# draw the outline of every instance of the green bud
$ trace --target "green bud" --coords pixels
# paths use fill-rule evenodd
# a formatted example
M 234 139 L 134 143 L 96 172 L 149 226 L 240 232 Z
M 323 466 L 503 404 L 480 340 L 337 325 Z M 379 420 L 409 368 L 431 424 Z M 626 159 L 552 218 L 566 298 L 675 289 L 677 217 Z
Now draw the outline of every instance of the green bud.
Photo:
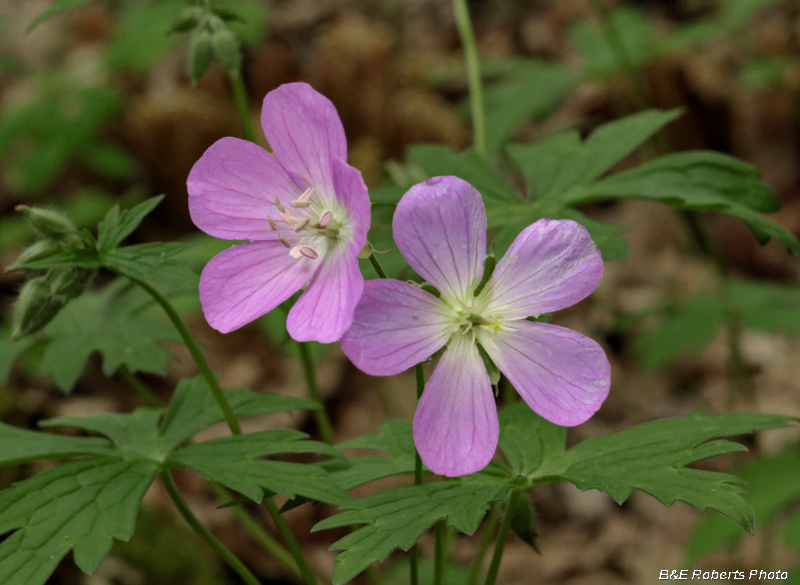
M 216 57 L 230 76 L 238 76 L 240 73 L 241 60 L 238 40 L 233 32 L 226 27 L 215 30 L 212 34 L 212 40 L 214 52 Z
M 232 10 L 226 8 L 220 7 L 213 7 L 212 12 L 226 22 L 235 21 L 239 21 L 244 22 L 244 18 L 238 13 Z
M 214 54 L 214 50 L 211 33 L 206 28 L 196 29 L 190 40 L 187 59 L 190 78 L 193 84 L 196 84 L 205 74 L 210 64 Z
M 200 22 L 203 12 L 201 8 L 197 7 L 187 7 L 178 14 L 174 20 L 169 30 L 170 33 L 181 32 L 185 32 L 196 28 Z
M 16 340 L 23 336 L 37 332 L 46 326 L 70 300 L 79 296 L 86 290 L 94 275 L 94 270 L 83 268 L 58 268 L 49 270 L 45 275 L 28 280 L 21 290 L 14 308 L 12 319 L 12 339 Z
M 24 269 L 27 263 L 42 259 L 47 258 L 61 251 L 61 246 L 53 240 L 47 239 L 35 243 L 21 252 L 16 261 L 12 265 L 8 267 L 8 271 Z
M 496 266 L 496 257 L 493 253 L 488 255 L 487 256 L 485 262 L 484 273 L 480 282 L 476 288 L 474 292 L 474 296 L 478 296 L 485 287 L 492 275 Z
M 47 209 L 41 208 L 33 208 L 23 205 L 18 205 L 15 209 L 23 214 L 33 227 L 37 231 L 46 238 L 58 240 L 62 240 L 76 231 L 76 226 L 62 213 Z

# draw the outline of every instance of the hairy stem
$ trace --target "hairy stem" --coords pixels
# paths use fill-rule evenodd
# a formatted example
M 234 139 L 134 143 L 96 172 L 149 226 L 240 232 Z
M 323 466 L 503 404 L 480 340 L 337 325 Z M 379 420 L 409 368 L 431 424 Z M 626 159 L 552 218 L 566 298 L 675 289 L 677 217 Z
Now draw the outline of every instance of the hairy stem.
M 193 530 L 199 534 L 236 572 L 247 585 L 261 585 L 259 581 L 247 567 L 210 532 L 204 527 L 193 513 L 184 499 L 168 470 L 163 470 L 161 474 L 164 484 L 171 498 L 181 514 Z
M 150 406 L 160 408 L 165 406 L 165 403 L 158 396 L 136 377 L 134 373 L 130 370 L 126 364 L 122 364 L 117 371 L 117 372 L 134 391 Z
M 505 545 L 510 529 L 514 510 L 517 502 L 523 491 L 519 488 L 514 488 L 507 502 L 504 516 L 498 532 L 497 538 L 492 559 L 488 573 L 486 578 L 485 585 L 494 585 L 496 581 Z
M 481 540 L 478 553 L 471 567 L 469 579 L 466 585 L 475 585 L 477 584 L 483 562 L 489 547 L 495 536 L 495 530 L 500 517 L 500 506 L 496 503 L 492 505 Z
M 465 54 L 468 77 L 471 109 L 473 123 L 474 147 L 479 154 L 483 155 L 487 154 L 486 140 L 485 116 L 478 50 L 466 0 L 453 0 L 453 5 L 456 23 Z
M 285 520 L 279 511 L 275 502 L 271 497 L 267 497 L 264 501 L 265 505 L 282 536 L 300 571 L 302 578 L 307 585 L 317 585 L 317 580 L 306 561 L 299 544 Z
M 241 73 L 234 75 L 230 75 L 229 78 L 241 124 L 244 138 L 249 141 L 255 143 L 256 138 L 249 109 L 249 104 L 246 89 L 243 82 Z
M 332 425 L 325 408 L 324 400 L 319 390 L 314 370 L 314 366 L 307 342 L 297 342 L 300 359 L 307 387 L 313 400 L 319 404 L 320 408 L 313 411 L 314 416 L 321 436 L 326 443 L 333 444 L 333 434 Z
M 221 409 L 232 434 L 237 435 L 241 434 L 241 429 L 238 421 L 216 377 L 204 356 L 197 341 L 168 299 L 155 288 L 145 281 L 127 274 L 120 273 L 149 293 L 153 298 L 164 310 L 175 326 L 201 372 L 205 380 L 211 389 Z

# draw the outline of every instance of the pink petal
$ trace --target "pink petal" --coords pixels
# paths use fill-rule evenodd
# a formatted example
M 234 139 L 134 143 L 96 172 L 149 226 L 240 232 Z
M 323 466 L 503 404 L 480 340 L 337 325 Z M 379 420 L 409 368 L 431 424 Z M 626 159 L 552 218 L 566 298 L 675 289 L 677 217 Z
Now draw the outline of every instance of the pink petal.
M 470 336 L 458 335 L 453 337 L 444 355 L 427 384 L 417 408 L 413 423 L 414 440 L 423 461 L 433 473 L 452 477 L 474 473 L 484 468 L 491 460 L 497 447 L 499 432 L 498 418 L 492 390 L 486 369 Z
M 244 140 L 228 137 L 215 142 L 193 166 L 187 181 L 190 214 L 195 225 L 210 235 L 224 239 L 247 239 L 256 240 L 273 239 L 277 237 L 266 220 L 269 214 L 277 219 L 278 211 L 274 203 L 275 196 L 286 206 L 302 192 L 274 157 L 256 145 Z
M 304 188 L 313 187 L 324 197 L 332 201 L 334 197 L 334 184 L 331 165 L 333 159 L 347 160 L 347 146 L 343 127 L 335 108 L 329 100 L 306 83 L 292 83 L 283 85 L 267 94 L 264 99 L 261 120 L 266 139 L 280 162 Z
M 365 282 L 363 294 L 355 312 L 353 324 L 342 339 L 342 349 L 355 366 L 371 375 L 395 375 L 427 359 L 445 344 L 450 335 L 449 326 L 452 322 L 443 303 L 433 295 L 409 283 L 393 280 L 374 280 Z
M 447 300 L 461 299 L 472 295 L 482 276 L 486 252 L 486 218 L 483 204 L 480 194 L 466 182 L 456 177 L 436 177 L 412 187 L 403 197 L 397 206 L 393 222 L 394 238 L 401 252 L 412 267 L 426 280 L 435 286 Z
M 202 272 L 200 283 L 200 299 L 206 319 L 212 327 L 224 333 L 232 331 L 250 322 L 269 311 L 288 298 L 308 281 L 320 262 L 303 257 L 295 259 L 290 256 L 286 247 L 276 241 L 263 241 L 238 245 L 224 251 L 211 259 Z
M 333 177 L 337 199 L 347 211 L 351 223 L 352 235 L 349 243 L 351 252 L 356 256 L 365 245 L 371 217 L 369 196 L 367 188 L 359 171 L 339 159 L 333 159 Z
M 523 321 L 506 322 L 496 336 L 491 335 L 481 336 L 480 343 L 501 371 L 532 410 L 553 423 L 564 426 L 573 426 L 583 423 L 599 409 L 608 394 L 610 385 L 610 367 L 604 351 L 595 341 L 568 329 L 548 324 Z
M 506 318 L 516 319 L 534 316 L 568 307 L 587 297 L 598 285 L 602 276 L 603 264 L 599 251 L 584 227 L 574 221 L 542 219 L 523 230 L 498 264 L 487 286 L 492 293 L 491 309 Z
M 342 246 L 325 254 L 319 269 L 310 282 L 306 290 L 290 310 L 287 321 L 287 331 L 297 341 L 317 341 L 323 343 L 331 343 L 337 341 L 351 325 L 355 308 L 362 294 L 364 283 L 357 260 L 347 247 Z

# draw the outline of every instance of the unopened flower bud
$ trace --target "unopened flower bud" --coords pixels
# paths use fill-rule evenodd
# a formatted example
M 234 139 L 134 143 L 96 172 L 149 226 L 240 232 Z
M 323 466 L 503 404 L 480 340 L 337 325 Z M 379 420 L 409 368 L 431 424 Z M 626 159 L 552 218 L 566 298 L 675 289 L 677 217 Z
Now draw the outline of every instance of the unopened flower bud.
M 214 51 L 211 33 L 204 28 L 200 28 L 193 33 L 190 40 L 187 57 L 189 73 L 192 83 L 197 83 L 205 74 L 210 64 L 214 54 Z
M 212 33 L 212 41 L 214 54 L 228 74 L 233 77 L 240 75 L 240 67 L 241 63 L 240 58 L 239 42 L 234 33 L 228 27 L 223 27 L 216 30 Z
M 23 205 L 18 205 L 15 209 L 24 214 L 26 218 L 39 233 L 46 238 L 57 240 L 63 240 L 68 235 L 76 232 L 76 226 L 63 214 L 53 210 L 41 208 L 33 208 Z
M 61 247 L 57 242 L 47 239 L 35 243 L 22 251 L 16 261 L 12 265 L 8 267 L 8 271 L 24 269 L 26 264 L 31 262 L 49 257 L 61 251 Z
M 174 20 L 169 30 L 170 33 L 179 32 L 185 32 L 196 28 L 200 22 L 203 12 L 201 8 L 197 7 L 187 7 L 178 14 Z

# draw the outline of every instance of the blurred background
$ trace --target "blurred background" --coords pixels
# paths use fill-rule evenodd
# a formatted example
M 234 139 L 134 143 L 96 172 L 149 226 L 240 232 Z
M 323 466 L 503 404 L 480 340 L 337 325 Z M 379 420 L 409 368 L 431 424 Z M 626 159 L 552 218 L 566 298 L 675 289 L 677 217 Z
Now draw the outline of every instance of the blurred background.
M 770 219 L 800 237 L 800 2 L 792 0 L 474 0 L 470 6 L 486 77 L 490 142 L 496 152 L 509 140 L 527 141 L 572 127 L 586 134 L 599 125 L 647 107 L 682 108 L 684 113 L 659 137 L 674 150 L 708 149 L 731 154 L 756 165 L 783 205 Z M 168 31 L 184 0 L 95 0 L 27 29 L 53 3 L 48 0 L 0 0 L 0 264 L 7 267 L 33 238 L 14 205 L 43 205 L 66 211 L 79 225 L 92 228 L 115 203 L 125 208 L 161 192 L 166 199 L 132 236 L 131 242 L 186 240 L 196 245 L 184 258 L 197 269 L 228 244 L 201 235 L 189 219 L 185 180 L 193 164 L 217 138 L 242 135 L 227 77 L 218 63 L 193 87 L 186 66 L 187 38 Z M 595 338 L 606 348 L 612 366 L 612 391 L 596 417 L 568 433 L 570 443 L 664 417 L 704 412 L 756 411 L 800 416 L 800 261 L 773 240 L 761 247 L 746 225 L 728 216 L 706 214 L 699 219 L 718 260 L 697 253 L 675 210 L 655 202 L 628 201 L 593 205 L 582 210 L 591 218 L 626 227 L 630 257 L 608 262 L 601 286 L 591 299 L 557 315 L 553 321 Z M 449 0 L 230 0 L 245 21 L 231 24 L 243 44 L 244 77 L 257 129 L 263 95 L 285 82 L 305 81 L 334 101 L 346 129 L 350 160 L 371 188 L 413 184 L 419 170 L 403 162 L 408 146 L 425 141 L 466 149 L 471 139 L 463 56 Z M 567 483 L 532 490 L 539 521 L 539 556 L 514 536 L 508 543 L 499 583 L 588 585 L 656 583 L 661 569 L 791 570 L 800 560 L 800 454 L 797 429 L 784 429 L 745 438 L 750 451 L 703 462 L 706 469 L 739 471 L 748 481 L 760 529 L 751 537 L 717 514 L 697 524 L 703 514 L 680 502 L 669 508 L 641 492 L 619 507 L 601 492 L 581 492 Z M 15 344 L 8 340 L 8 319 L 23 276 L 3 272 L 0 285 L 0 419 L 28 429 L 50 416 L 133 410 L 142 403 L 120 378 L 104 376 L 100 359 L 94 355 L 75 379 L 56 385 L 41 369 L 47 336 Z M 118 544 L 92 577 L 65 561 L 50 581 L 54 584 L 197 585 L 238 582 L 180 521 L 158 484 L 148 492 L 132 542 Z M 180 304 L 224 384 L 304 397 L 303 379 L 277 313 L 224 337 L 205 325 L 196 296 L 188 295 Z M 339 441 L 377 430 L 387 417 L 412 418 L 415 401 L 413 375 L 378 380 L 356 371 L 336 346 L 314 348 L 320 380 Z M 198 517 L 268 583 L 293 583 L 252 541 L 195 475 L 177 476 Z M 336 510 L 322 505 L 299 507 L 286 514 L 314 567 L 330 575 L 335 554 L 327 549 L 343 532 L 310 533 L 311 526 Z M 165 376 L 143 376 L 160 396 L 167 399 L 179 378 L 196 374 L 184 346 L 167 345 L 176 357 Z M 744 312 L 730 321 L 714 302 L 720 269 L 733 278 Z M 316 434 L 313 421 L 298 413 L 246 420 L 251 430 L 287 425 Z M 44 462 L 0 470 L 0 489 L 52 464 Z M 468 564 L 478 549 L 480 533 L 456 539 L 453 560 Z M 388 585 L 407 582 L 397 554 L 379 568 Z M 611 22 L 628 62 L 615 61 L 604 32 Z M 406 480 L 395 478 L 355 490 L 358 496 Z M 432 556 L 433 539 L 422 538 L 423 555 Z M 626 169 L 643 160 L 636 154 L 617 166 Z M 455 568 L 450 575 L 453 585 L 465 582 Z

